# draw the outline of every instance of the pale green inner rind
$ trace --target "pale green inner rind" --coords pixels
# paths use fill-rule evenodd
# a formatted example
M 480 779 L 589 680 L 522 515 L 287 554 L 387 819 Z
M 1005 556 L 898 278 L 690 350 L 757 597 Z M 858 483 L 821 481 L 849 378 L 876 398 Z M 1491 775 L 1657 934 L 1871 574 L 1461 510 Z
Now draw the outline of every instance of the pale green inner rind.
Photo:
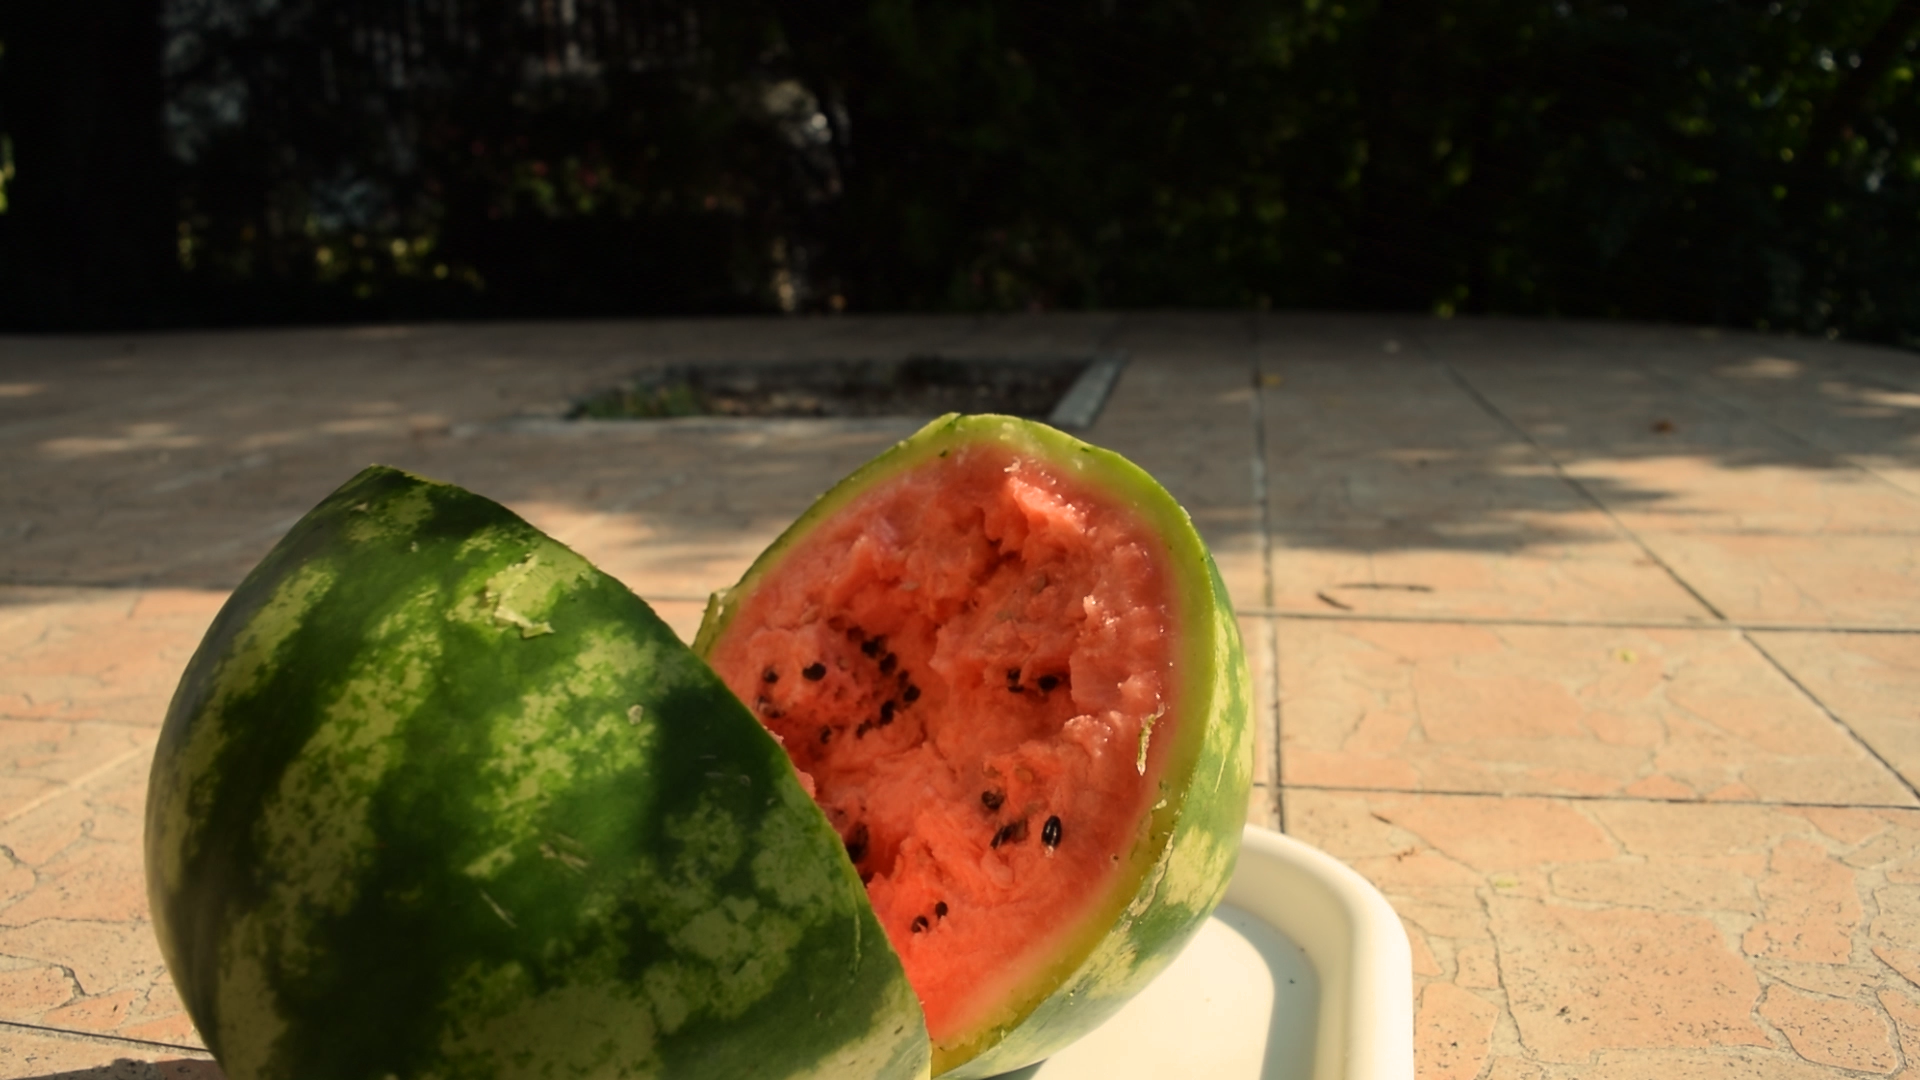
M 919 1008 L 830 826 L 800 788 L 777 744 L 655 615 L 626 589 L 487 499 L 383 468 L 360 475 L 305 517 L 230 599 L 189 666 L 161 734 L 148 801 L 148 880 L 156 933 L 189 1013 L 232 1079 L 411 1076 L 443 1080 L 620 1076 L 927 1076 L 928 1048 Z
M 693 648 L 705 657 L 735 614 L 734 597 L 746 596 L 815 528 L 879 483 L 935 461 L 954 447 L 991 441 L 1047 462 L 1102 490 L 1143 518 L 1167 545 L 1180 680 L 1168 729 L 1175 735 L 1161 774 L 1164 800 L 1152 815 L 1111 895 L 1009 1004 L 1016 1020 L 934 1049 L 934 1075 L 989 1076 L 1039 1060 L 1084 1034 L 1147 983 L 1211 913 L 1231 875 L 1252 772 L 1249 676 L 1231 606 L 1210 555 L 1185 511 L 1150 475 L 1122 457 L 1040 424 L 1011 417 L 950 415 L 936 420 L 858 470 L 824 495 L 755 561 L 738 585 L 712 597 Z
M 953 1056 L 935 1047 L 935 1075 L 957 1080 L 997 1076 L 1043 1059 L 1095 1029 L 1164 970 L 1220 903 L 1236 864 L 1252 768 L 1251 684 L 1233 614 L 1223 603 L 1212 620 L 1214 639 L 1224 645 L 1214 658 L 1212 685 L 1219 692 L 1211 702 L 1205 740 L 1194 763 L 1183 803 L 1168 806 L 1180 812 L 1172 837 L 1123 910 L 1091 951 L 1019 1024 L 970 1059 L 946 1064 Z M 1211 572 L 1214 586 L 1225 597 L 1216 572 Z

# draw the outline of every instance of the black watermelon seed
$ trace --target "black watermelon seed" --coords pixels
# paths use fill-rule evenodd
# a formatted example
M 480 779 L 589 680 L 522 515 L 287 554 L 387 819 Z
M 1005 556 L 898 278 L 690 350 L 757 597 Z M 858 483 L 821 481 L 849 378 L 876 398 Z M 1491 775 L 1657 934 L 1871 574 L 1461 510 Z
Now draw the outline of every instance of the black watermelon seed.
M 991 841 L 991 847 L 998 849 L 1003 843 L 1024 841 L 1028 834 L 1027 822 L 1024 818 L 1008 824 L 998 830 Z
M 879 669 L 882 675 L 891 675 L 894 671 L 897 665 L 897 658 L 896 654 L 889 652 L 881 659 Z
M 1012 684 L 1007 687 L 1008 692 L 1019 694 L 1024 692 L 1026 688 L 1024 686 L 1017 684 Z
M 817 662 L 803 669 L 801 673 L 808 681 L 819 681 L 824 678 L 826 671 L 824 663 Z
M 988 811 L 997 811 L 1005 801 L 1005 793 L 998 790 L 988 790 L 982 792 L 980 798 L 983 805 Z
M 926 932 L 930 923 L 925 915 L 920 915 L 915 917 L 911 925 L 911 932 L 916 933 Z
M 769 718 L 778 719 L 784 715 L 782 711 L 776 708 L 772 700 L 765 696 L 759 696 L 756 700 L 756 709 Z
M 880 708 L 879 726 L 885 726 L 893 722 L 896 706 L 894 701 L 889 700 L 883 703 Z
M 857 864 L 866 857 L 869 840 L 869 834 L 867 826 L 863 823 L 855 827 L 844 842 L 847 853 L 851 861 Z
M 885 643 L 885 635 L 880 635 L 861 644 L 861 651 L 869 657 L 878 656 Z
M 940 901 L 935 904 L 935 913 L 936 917 L 943 918 L 948 914 L 949 908 L 946 902 Z
M 909 703 L 916 701 L 922 695 L 919 687 L 910 684 L 905 689 L 903 695 L 904 700 Z
M 863 721 L 855 729 L 856 738 L 863 738 L 866 733 L 873 727 L 869 722 Z
M 1020 669 L 1016 667 L 1007 669 L 1007 681 L 1010 683 L 1018 683 L 1020 676 Z
M 763 672 L 763 681 L 770 684 L 778 682 L 779 676 L 775 669 L 770 668 Z
M 833 728 L 829 726 L 820 728 L 819 737 L 819 742 L 824 744 L 830 741 L 833 733 Z
M 1049 817 L 1043 828 L 1042 837 L 1043 844 L 1049 848 L 1057 848 L 1062 838 L 1062 825 L 1060 817 L 1055 815 Z
M 1056 676 L 1050 675 L 1046 675 L 1037 680 L 1039 688 L 1044 692 L 1049 692 L 1054 689 L 1059 685 L 1059 680 Z

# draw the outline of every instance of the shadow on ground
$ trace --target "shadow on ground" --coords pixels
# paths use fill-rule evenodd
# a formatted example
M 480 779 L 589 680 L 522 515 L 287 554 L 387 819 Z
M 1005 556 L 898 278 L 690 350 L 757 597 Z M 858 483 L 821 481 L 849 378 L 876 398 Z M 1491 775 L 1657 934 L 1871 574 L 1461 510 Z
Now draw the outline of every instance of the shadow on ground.
M 996 320 L 942 318 L 511 325 L 0 341 L 0 453 L 18 464 L 0 484 L 0 581 L 10 585 L 231 588 L 299 515 L 367 463 L 382 462 L 462 484 L 512 506 L 650 595 L 691 596 L 726 582 L 822 489 L 914 427 L 913 421 L 678 422 L 585 434 L 559 423 L 528 422 L 649 365 L 717 360 L 882 356 L 925 350 L 1026 354 L 1109 344 L 1132 350 L 1135 359 L 1092 438 L 1151 463 L 1219 550 L 1507 552 L 1618 541 L 1624 518 L 1666 529 L 1765 530 L 1741 515 L 1740 484 L 1799 484 L 1821 497 L 1912 500 L 1920 464 L 1920 375 L 1904 352 L 1643 327 L 1290 316 L 1189 319 L 1143 315 Z M 1864 527 L 1914 529 L 1868 507 Z M 1266 507 L 1257 505 L 1254 456 L 1263 458 Z

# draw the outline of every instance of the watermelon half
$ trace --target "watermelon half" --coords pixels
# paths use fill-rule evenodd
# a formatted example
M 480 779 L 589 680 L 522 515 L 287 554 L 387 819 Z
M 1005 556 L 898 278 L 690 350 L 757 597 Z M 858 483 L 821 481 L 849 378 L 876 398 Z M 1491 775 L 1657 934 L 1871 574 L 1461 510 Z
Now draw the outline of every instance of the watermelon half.
M 927 1015 L 937 1076 L 987 1077 L 1037 1061 L 1089 1031 L 1160 972 L 1218 903 L 1234 866 L 1252 768 L 1248 675 L 1236 625 L 1216 568 L 1185 513 L 1152 478 L 1125 459 L 1038 424 L 995 415 L 941 418 L 841 482 L 800 518 L 709 611 L 694 647 L 776 735 L 845 844 Z
M 710 608 L 694 654 L 631 592 L 497 504 L 459 489 L 376 466 L 355 478 L 305 516 L 229 599 L 182 677 L 156 750 L 147 810 L 147 873 L 154 928 L 187 1010 L 230 1078 L 878 1077 L 986 1076 L 1035 1061 L 1094 1026 L 1164 966 L 1217 902 L 1232 871 L 1251 766 L 1247 673 L 1224 589 L 1185 515 L 1155 483 L 1127 462 L 1033 423 L 977 416 L 939 420 L 832 490 Z

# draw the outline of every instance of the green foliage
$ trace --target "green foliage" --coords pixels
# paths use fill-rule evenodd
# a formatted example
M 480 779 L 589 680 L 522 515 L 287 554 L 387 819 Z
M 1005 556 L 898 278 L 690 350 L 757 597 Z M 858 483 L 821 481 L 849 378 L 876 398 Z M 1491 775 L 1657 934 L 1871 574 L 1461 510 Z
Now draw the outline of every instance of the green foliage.
M 1601 315 L 1760 325 L 1908 340 L 1920 330 L 1920 121 L 1910 79 L 1920 60 L 1912 3 L 1738 4 L 1717 0 L 1672 0 L 1659 4 L 1306 0 L 1300 3 L 970 5 L 964 18 L 873 2 L 824 43 L 790 35 L 841 80 L 866 170 L 852 173 L 839 243 L 849 295 L 878 306 L 1259 305 Z M 1856 101 L 1837 100 L 1862 53 L 1889 28 L 1898 48 Z M 1795 158 L 1823 118 L 1842 135 L 1816 162 Z
M 1064 0 L 707 2 L 450 0 L 352 6 L 339 0 L 166 0 L 170 125 L 182 227 L 163 241 L 180 256 L 200 320 L 764 310 L 986 310 L 1102 306 L 1262 306 L 1614 316 L 1758 326 L 1914 343 L 1920 322 L 1920 0 L 1483 0 Z M 22 178 L 35 167 L 24 142 L 17 153 Z

